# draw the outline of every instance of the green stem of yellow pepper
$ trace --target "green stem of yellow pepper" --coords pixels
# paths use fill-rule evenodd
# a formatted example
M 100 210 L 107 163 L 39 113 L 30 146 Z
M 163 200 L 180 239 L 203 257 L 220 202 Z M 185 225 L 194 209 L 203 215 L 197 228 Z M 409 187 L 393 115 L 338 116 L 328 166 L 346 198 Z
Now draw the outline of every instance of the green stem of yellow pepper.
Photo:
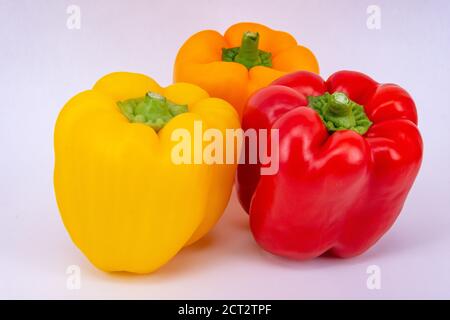
M 122 113 L 127 117 L 130 122 L 135 123 L 142 123 L 152 127 L 155 131 L 159 131 L 162 128 L 174 117 L 180 114 L 188 111 L 188 107 L 185 105 L 178 105 L 168 100 L 163 96 L 157 93 L 149 92 L 143 97 L 123 101 L 119 101 L 117 104 Z

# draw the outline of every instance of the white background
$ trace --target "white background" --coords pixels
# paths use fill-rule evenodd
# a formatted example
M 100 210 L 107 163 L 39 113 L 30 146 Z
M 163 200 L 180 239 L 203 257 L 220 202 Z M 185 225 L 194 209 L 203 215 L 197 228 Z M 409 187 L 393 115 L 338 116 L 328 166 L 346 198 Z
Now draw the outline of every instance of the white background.
M 0 0 L 0 84 L 1 96 L 0 117 L 0 298 L 269 298 L 450 298 L 450 231 L 449 116 L 450 2 L 446 1 L 303 1 L 212 1 L 10 1 Z M 223 218 L 211 234 L 198 244 L 184 250 L 166 266 L 151 275 L 106 274 L 94 268 L 71 242 L 58 214 L 53 191 L 53 127 L 59 110 L 71 96 L 90 87 L 100 76 L 113 71 L 133 71 L 149 74 L 164 85 L 170 84 L 174 57 L 178 48 L 192 33 L 205 29 L 223 30 L 238 21 L 257 21 L 274 28 L 288 31 L 317 55 L 324 78 L 337 70 L 350 69 L 366 72 L 378 81 L 398 83 L 410 92 L 417 104 L 425 148 L 423 167 L 401 215 L 394 227 L 376 246 L 362 256 L 347 260 L 321 258 L 306 262 L 295 262 L 275 257 L 262 251 L 254 242 L 248 230 L 247 219 L 234 196 Z M 367 7 L 376 3 L 381 9 L 381 30 L 371 30 L 366 27 Z M 66 8 L 72 4 L 81 7 L 81 30 L 68 30 Z M 79 265 L 81 272 L 81 290 L 68 290 L 66 270 L 69 265 Z M 368 290 L 366 268 L 375 264 L 381 268 L 381 290 Z

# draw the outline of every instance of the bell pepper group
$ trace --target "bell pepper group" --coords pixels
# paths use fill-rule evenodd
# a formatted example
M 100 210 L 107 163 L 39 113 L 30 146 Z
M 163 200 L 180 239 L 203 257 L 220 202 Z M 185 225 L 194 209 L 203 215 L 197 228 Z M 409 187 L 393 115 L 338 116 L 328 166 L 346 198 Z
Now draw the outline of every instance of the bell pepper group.
M 279 170 L 277 174 L 263 176 L 259 174 L 261 164 L 240 164 L 238 168 L 237 185 L 240 202 L 249 214 L 251 230 L 258 244 L 266 250 L 275 254 L 296 259 L 310 259 L 326 253 L 341 257 L 351 257 L 362 253 L 375 243 L 392 225 L 399 214 L 420 167 L 422 156 L 422 140 L 417 125 L 416 107 L 409 94 L 399 86 L 392 84 L 380 84 L 363 74 L 356 72 L 342 71 L 334 74 L 325 82 L 320 76 L 307 72 L 298 72 L 280 78 L 251 97 L 243 115 L 242 124 L 244 129 L 279 129 Z
M 201 31 L 188 39 L 177 54 L 173 72 L 174 84 L 164 88 L 145 75 L 125 72 L 111 73 L 98 80 L 92 89 L 82 92 L 68 101 L 58 116 L 54 134 L 55 163 L 54 182 L 56 198 L 63 222 L 75 244 L 95 266 L 105 271 L 152 272 L 164 265 L 184 247 L 202 238 L 212 229 L 226 208 L 236 176 L 236 188 L 240 203 L 249 216 L 250 228 L 257 243 L 268 252 L 293 259 L 307 259 L 326 254 L 342 257 L 351 257 L 365 252 L 393 225 L 403 206 L 420 168 L 423 148 L 414 101 L 405 90 L 395 84 L 381 84 L 361 73 L 349 71 L 336 72 L 325 81 L 319 75 L 319 65 L 313 53 L 287 33 L 254 23 L 237 23 L 223 34 L 210 30 Z M 277 170 L 269 175 L 261 172 L 269 165 L 263 161 L 238 163 L 236 154 L 233 162 L 196 163 L 194 153 L 183 154 L 192 161 L 177 163 L 173 157 L 177 142 L 172 138 L 178 129 L 193 134 L 187 144 L 205 150 L 205 143 L 196 143 L 195 126 L 198 121 L 202 123 L 201 134 L 211 129 L 225 136 L 228 130 L 259 130 L 276 131 L 277 135 L 269 135 L 266 145 L 258 143 L 262 151 L 276 150 Z M 228 146 L 221 144 L 215 155 L 225 155 Z M 243 143 L 244 156 L 250 154 L 250 145 Z

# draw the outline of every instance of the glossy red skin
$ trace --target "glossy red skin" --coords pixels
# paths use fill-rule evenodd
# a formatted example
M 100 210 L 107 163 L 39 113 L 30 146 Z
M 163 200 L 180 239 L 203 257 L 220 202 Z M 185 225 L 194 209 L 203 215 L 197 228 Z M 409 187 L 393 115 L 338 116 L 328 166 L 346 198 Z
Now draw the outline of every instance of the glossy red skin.
M 414 102 L 406 91 L 394 84 L 379 84 L 361 72 L 342 71 L 334 74 L 326 81 L 309 72 L 298 72 L 282 77 L 269 86 L 255 93 L 250 99 L 243 116 L 243 129 L 279 128 L 279 170 L 277 174 L 260 176 L 259 165 L 239 164 L 237 176 L 237 188 L 240 201 L 245 210 L 249 213 L 251 229 L 255 239 L 262 248 L 274 254 L 296 259 L 310 259 L 325 253 L 340 257 L 351 257 L 363 253 L 375 243 L 393 224 L 400 212 L 421 165 L 423 149 L 421 136 L 417 126 L 417 115 Z M 364 137 L 350 130 L 339 131 L 330 135 L 316 112 L 307 106 L 307 95 L 323 95 L 327 91 L 331 93 L 337 91 L 346 93 L 350 99 L 364 106 L 367 116 L 374 123 Z

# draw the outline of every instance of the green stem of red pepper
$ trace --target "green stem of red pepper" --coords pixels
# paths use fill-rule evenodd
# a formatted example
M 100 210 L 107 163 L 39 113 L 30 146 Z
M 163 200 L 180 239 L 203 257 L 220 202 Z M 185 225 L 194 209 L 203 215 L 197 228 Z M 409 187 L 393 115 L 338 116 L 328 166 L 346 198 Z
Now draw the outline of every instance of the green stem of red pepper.
M 365 112 L 363 106 L 360 105 L 351 100 L 343 93 L 339 92 L 332 93 L 334 94 L 326 93 L 321 96 L 314 97 L 312 96 L 308 97 L 310 107 L 314 109 L 320 116 L 330 133 L 341 130 L 352 130 L 362 135 L 366 133 L 372 124 Z
M 249 69 L 256 66 L 261 66 L 272 67 L 272 60 L 271 53 L 263 51 L 258 49 L 259 43 L 259 33 L 247 31 L 243 35 L 240 47 L 230 48 L 222 48 L 222 60 L 226 62 L 235 62 L 239 63 L 243 65 Z

